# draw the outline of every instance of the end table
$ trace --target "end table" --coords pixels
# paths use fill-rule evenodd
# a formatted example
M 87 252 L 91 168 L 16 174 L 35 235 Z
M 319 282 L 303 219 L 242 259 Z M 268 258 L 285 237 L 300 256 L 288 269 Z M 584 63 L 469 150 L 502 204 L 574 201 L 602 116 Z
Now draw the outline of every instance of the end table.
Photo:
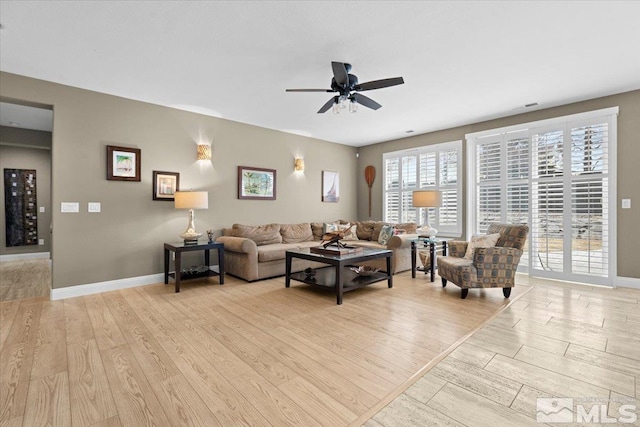
M 416 278 L 418 244 L 422 242 L 423 248 L 428 246 L 429 250 L 430 260 L 428 269 L 430 270 L 430 278 L 431 282 L 435 282 L 436 256 L 437 252 L 441 251 L 443 256 L 446 256 L 447 250 L 447 240 L 428 238 L 430 237 L 419 237 L 411 240 L 411 248 L 412 278 Z M 427 271 L 427 266 L 424 266 L 425 275 Z M 441 248 L 437 248 L 437 244 L 441 244 Z
M 180 286 L 181 280 L 186 280 L 194 278 L 214 276 L 219 276 L 219 284 L 224 285 L 224 246 L 222 243 L 210 242 L 186 245 L 182 242 L 177 243 L 164 243 L 164 284 L 168 284 L 169 276 L 175 277 L 175 293 L 180 292 Z M 181 253 L 189 251 L 204 251 L 204 266 L 197 268 L 196 270 L 186 271 L 181 271 Z M 210 267 L 210 250 L 214 249 L 218 251 L 218 266 Z M 175 272 L 169 272 L 170 252 L 175 253 L 175 260 L 174 262 Z

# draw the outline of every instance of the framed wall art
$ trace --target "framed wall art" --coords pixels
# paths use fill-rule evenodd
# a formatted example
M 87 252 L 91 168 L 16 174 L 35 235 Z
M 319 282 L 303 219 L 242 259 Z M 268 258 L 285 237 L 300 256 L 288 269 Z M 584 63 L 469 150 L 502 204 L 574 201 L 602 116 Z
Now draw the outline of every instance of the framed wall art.
M 141 150 L 134 148 L 111 146 L 107 146 L 107 180 L 128 181 L 141 181 L 141 176 L 140 172 L 141 164 Z
M 267 200 L 276 200 L 276 170 L 243 166 L 238 166 L 238 199 Z
M 322 202 L 339 202 L 339 173 L 331 171 L 322 171 Z
M 32 245 L 38 245 L 37 208 L 36 170 L 12 169 L 4 169 L 5 221 L 6 246 L 10 247 Z
M 179 191 L 179 173 L 159 171 L 153 171 L 153 200 L 168 201 L 174 201 L 176 191 Z

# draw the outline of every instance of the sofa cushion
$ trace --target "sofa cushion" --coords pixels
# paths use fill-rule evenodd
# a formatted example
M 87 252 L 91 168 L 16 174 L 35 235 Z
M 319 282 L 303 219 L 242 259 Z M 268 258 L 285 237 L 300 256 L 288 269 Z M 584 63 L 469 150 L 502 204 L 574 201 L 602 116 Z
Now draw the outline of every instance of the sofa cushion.
M 279 243 L 277 244 L 273 244 L 263 245 L 258 248 L 258 262 L 266 262 L 285 259 L 285 254 L 287 250 L 293 250 L 298 249 L 298 244 L 285 244 Z
M 238 224 L 233 224 L 232 228 L 233 228 L 235 237 L 244 237 L 252 240 L 259 246 L 280 243 L 282 243 L 282 237 L 280 233 L 280 224 L 270 224 L 254 226 Z
M 322 240 L 322 237 L 324 233 L 324 223 L 313 222 L 310 224 L 312 229 L 313 239 L 316 240 Z
M 375 221 L 373 227 L 371 239 L 375 241 L 378 241 L 381 229 L 384 226 L 388 224 L 382 221 Z
M 473 235 L 468 245 L 464 258 L 468 260 L 472 260 L 474 252 L 476 248 L 486 248 L 495 247 L 497 242 L 500 237 L 499 233 L 494 234 L 480 235 Z
M 363 240 L 372 240 L 373 231 L 376 221 L 366 220 L 368 221 L 360 221 L 356 223 L 357 225 L 356 232 L 358 239 Z
M 393 225 L 396 229 L 400 229 L 405 230 L 407 234 L 417 234 L 417 227 L 416 223 L 411 222 L 409 223 L 403 223 Z
M 312 241 L 314 238 L 312 230 L 310 223 L 301 223 L 299 224 L 281 224 L 280 229 L 280 234 L 282 235 L 282 239 L 283 243 L 296 243 L 308 241 Z

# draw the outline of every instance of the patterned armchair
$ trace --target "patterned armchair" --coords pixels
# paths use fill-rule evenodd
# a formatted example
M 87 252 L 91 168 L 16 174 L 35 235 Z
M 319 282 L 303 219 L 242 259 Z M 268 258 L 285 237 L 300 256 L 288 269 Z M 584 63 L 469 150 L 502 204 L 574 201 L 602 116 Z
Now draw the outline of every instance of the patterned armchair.
M 473 259 L 464 258 L 469 242 L 453 241 L 448 242 L 448 256 L 437 257 L 437 267 L 442 280 L 442 285 L 444 288 L 449 280 L 461 288 L 461 299 L 466 298 L 469 288 L 503 288 L 503 293 L 506 299 L 510 296 L 511 289 L 515 284 L 515 273 L 525 245 L 529 229 L 528 225 L 490 224 L 487 234 L 501 234 L 495 247 L 474 249 Z

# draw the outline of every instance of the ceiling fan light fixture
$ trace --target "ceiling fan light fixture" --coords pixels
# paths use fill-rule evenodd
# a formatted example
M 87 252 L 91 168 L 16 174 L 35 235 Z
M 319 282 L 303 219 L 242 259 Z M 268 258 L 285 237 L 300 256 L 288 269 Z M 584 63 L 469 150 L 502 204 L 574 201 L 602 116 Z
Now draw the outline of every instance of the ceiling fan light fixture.
M 349 109 L 350 113 L 356 113 L 358 109 L 358 104 L 356 99 L 355 98 L 351 98 L 349 104 Z
M 333 105 L 332 110 L 334 114 L 339 114 L 340 112 L 340 105 L 339 101 L 336 100 Z

